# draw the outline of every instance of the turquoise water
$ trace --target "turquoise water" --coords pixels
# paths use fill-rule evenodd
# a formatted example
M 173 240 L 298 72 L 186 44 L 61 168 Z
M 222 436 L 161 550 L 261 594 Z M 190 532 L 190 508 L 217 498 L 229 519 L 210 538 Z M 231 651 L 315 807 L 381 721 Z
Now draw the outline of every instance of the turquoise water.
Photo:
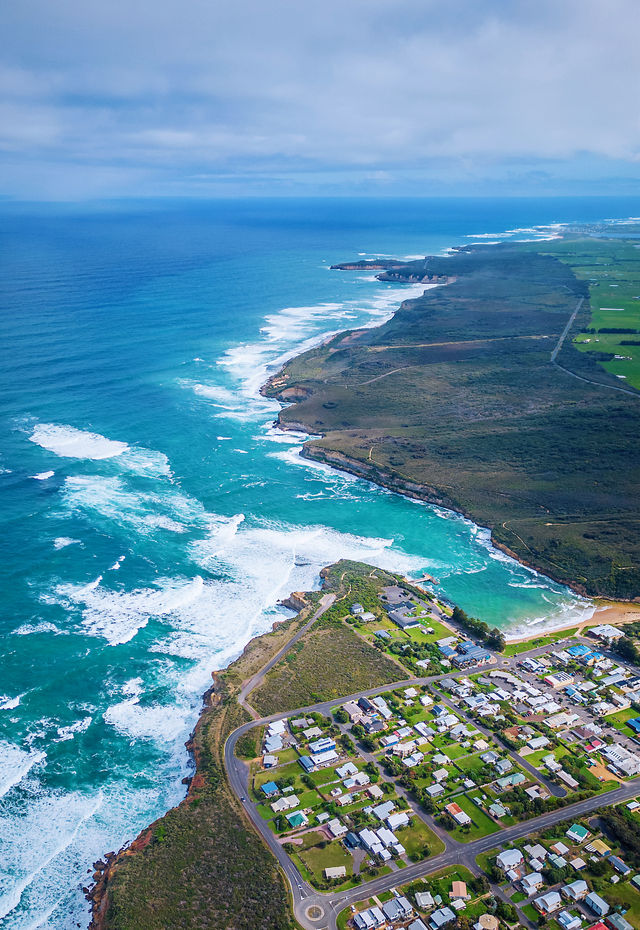
M 591 607 L 569 592 L 491 549 L 487 532 L 450 513 L 399 498 L 375 487 L 299 459 L 302 436 L 283 435 L 272 428 L 278 405 L 259 397 L 258 387 L 285 357 L 330 331 L 377 323 L 418 287 L 382 285 L 371 276 L 328 271 L 330 263 L 366 254 L 422 255 L 470 240 L 466 236 L 517 229 L 516 239 L 554 234 L 531 226 L 627 215 L 639 209 L 627 201 L 566 201 L 302 202 L 124 205 L 79 209 L 4 206 L 1 218 L 0 447 L 2 610 L 0 614 L 0 925 L 4 930 L 85 927 L 89 916 L 80 889 L 95 858 L 133 838 L 141 827 L 180 799 L 188 763 L 183 749 L 212 670 L 229 662 L 250 638 L 284 616 L 277 599 L 317 584 L 320 567 L 344 555 L 416 575 L 426 570 L 440 580 L 442 593 L 489 622 L 511 630 L 583 616 Z

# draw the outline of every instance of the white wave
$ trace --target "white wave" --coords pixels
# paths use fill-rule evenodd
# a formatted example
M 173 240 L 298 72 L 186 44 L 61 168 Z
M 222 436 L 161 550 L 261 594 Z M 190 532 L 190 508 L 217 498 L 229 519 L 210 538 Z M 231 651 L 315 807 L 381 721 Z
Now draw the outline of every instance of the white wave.
M 92 717 L 89 716 L 81 719 L 72 724 L 58 727 L 57 732 L 57 737 L 52 742 L 64 742 L 74 739 L 76 733 L 84 732 L 88 729 L 92 722 Z
M 0 710 L 10 710 L 14 709 L 18 707 L 20 703 L 22 698 L 28 692 L 24 692 L 11 699 L 5 695 L 0 695 Z
M 58 585 L 53 594 L 54 599 L 69 610 L 80 608 L 82 626 L 89 635 L 103 637 L 111 646 L 129 642 L 152 618 L 163 619 L 174 613 L 181 613 L 201 597 L 204 582 L 201 576 L 192 579 L 159 579 L 154 588 L 141 588 L 129 591 L 107 589 L 98 582 L 80 586 L 69 584 Z
M 125 560 L 126 556 L 122 554 L 116 561 L 111 567 L 110 565 L 109 571 L 116 571 L 120 569 L 121 563 Z
M 66 425 L 43 423 L 35 426 L 29 440 L 61 457 L 66 457 L 97 460 L 110 458 L 120 455 L 129 448 L 127 443 L 110 440 L 99 434 L 79 429 Z
M 225 436 L 218 436 L 215 438 L 219 441 L 230 441 L 232 438 L 233 437 Z
M 369 298 L 359 301 L 349 301 L 342 304 L 328 302 L 312 306 L 289 307 L 267 317 L 261 330 L 262 338 L 258 341 L 229 348 L 218 362 L 237 383 L 240 396 L 234 391 L 235 402 L 227 395 L 218 395 L 223 401 L 224 410 L 217 415 L 241 420 L 256 419 L 275 414 L 280 407 L 277 403 L 261 396 L 259 392 L 262 385 L 289 360 L 327 340 L 344 330 L 345 321 L 358 320 L 358 328 L 367 328 L 379 325 L 392 316 L 402 300 L 421 295 L 430 285 L 419 284 L 386 287 L 379 290 Z M 338 328 L 325 329 L 323 325 L 326 321 L 336 324 Z M 220 387 L 210 386 L 213 391 L 220 392 Z
M 4 797 L 12 788 L 18 785 L 34 766 L 42 762 L 46 757 L 46 753 L 35 751 L 27 752 L 19 747 L 5 741 L 0 741 L 0 798 Z
M 14 635 L 29 635 L 49 632 L 57 634 L 61 632 L 54 624 L 48 621 L 41 621 L 37 623 L 27 623 L 22 625 L 13 631 Z
M 89 460 L 100 460 L 117 458 L 120 468 L 151 477 L 169 476 L 171 474 L 168 460 L 164 453 L 131 446 L 124 442 L 109 439 L 99 434 L 66 425 L 43 423 L 35 426 L 29 440 L 61 457 Z M 42 480 L 53 476 L 53 470 L 32 477 Z
M 55 474 L 54 470 L 50 470 L 37 474 L 31 476 L 33 479 L 41 481 L 46 480 L 54 476 Z
M 119 476 L 82 475 L 67 477 L 61 492 L 63 501 L 68 510 L 74 513 L 80 512 L 92 518 L 98 516 L 109 523 L 128 528 L 138 534 L 151 534 L 159 530 L 165 530 L 175 533 L 185 532 L 190 521 L 202 508 L 198 503 L 177 493 L 170 485 L 162 492 L 150 492 L 134 491 Z
M 191 711 L 191 706 L 176 704 L 155 704 L 147 706 L 140 706 L 138 696 L 134 696 L 110 707 L 104 713 L 104 721 L 113 727 L 120 733 L 128 738 L 141 739 L 152 739 L 164 745 L 174 742 L 184 733 L 188 716 Z
M 283 430 L 273 423 L 268 423 L 263 426 L 263 433 L 253 436 L 254 440 L 260 440 L 273 442 L 290 445 L 300 445 L 310 438 L 309 434 L 303 432 L 292 430 Z
M 80 544 L 80 540 L 68 537 L 57 537 L 53 542 L 54 548 L 57 550 L 76 544 Z
M 38 842 L 29 844 L 29 849 L 22 852 L 22 858 L 28 869 L 0 899 L 0 920 L 7 918 L 20 904 L 25 894 L 42 874 L 71 847 L 88 821 L 94 817 L 103 804 L 103 796 L 100 790 L 95 799 L 87 799 L 70 794 L 65 796 L 63 800 L 52 799 L 48 802 L 40 802 L 40 807 L 45 809 L 38 812 L 39 831 L 27 835 L 38 836 Z M 43 889 L 38 881 L 38 894 L 42 893 Z M 50 827 L 45 834 L 45 824 Z

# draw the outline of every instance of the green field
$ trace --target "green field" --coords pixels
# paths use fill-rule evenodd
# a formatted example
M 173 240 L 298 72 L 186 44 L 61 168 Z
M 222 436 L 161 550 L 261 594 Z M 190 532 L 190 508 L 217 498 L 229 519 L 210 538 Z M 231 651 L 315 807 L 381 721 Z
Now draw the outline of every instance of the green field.
M 597 332 L 578 333 L 573 342 L 579 350 L 594 355 L 605 370 L 634 387 L 640 388 L 640 276 L 637 245 L 631 241 L 582 239 L 566 244 L 556 244 L 553 251 L 571 266 L 575 274 L 589 285 L 589 300 L 591 312 L 586 328 Z M 603 329 L 629 329 L 629 333 L 605 333 Z M 604 354 L 625 357 L 608 359 L 600 356 Z M 624 342 L 636 342 L 625 346 Z
M 445 847 L 443 841 L 421 820 L 416 816 L 413 816 L 410 826 L 396 832 L 399 840 L 405 848 L 408 857 L 414 861 L 418 861 L 424 857 L 424 848 L 428 847 L 430 856 L 437 855 L 444 851 Z
M 304 866 L 311 881 L 316 887 L 321 887 L 325 882 L 324 869 L 328 867 L 344 866 L 348 872 L 345 881 L 335 886 L 336 888 L 348 883 L 350 878 L 353 874 L 353 860 L 351 856 L 340 842 L 335 841 L 325 845 L 324 848 L 318 845 L 301 850 L 294 855 Z
M 640 711 L 636 708 L 631 707 L 613 714 L 607 715 L 606 720 L 623 733 L 628 736 L 636 736 L 636 732 L 626 725 L 629 719 L 640 717 Z
M 508 657 L 520 654 L 541 646 L 547 645 L 551 645 L 561 640 L 569 638 L 577 632 L 578 626 L 570 629 L 558 631 L 554 633 L 550 633 L 543 636 L 528 640 L 524 642 L 508 644 L 503 651 L 503 655 Z
M 451 836 L 461 842 L 469 842 L 496 832 L 500 829 L 499 825 L 492 820 L 487 814 L 478 807 L 468 795 L 463 794 L 455 797 L 455 802 L 472 818 L 472 823 L 469 828 L 458 826 L 451 832 Z
M 590 269 L 597 253 L 606 254 L 611 244 L 605 239 L 589 240 L 590 255 L 585 261 L 583 240 L 571 237 L 553 242 L 468 248 L 449 257 L 410 262 L 394 274 L 397 281 L 425 273 L 456 275 L 455 282 L 404 302 L 394 318 L 380 327 L 337 337 L 288 363 L 269 389 L 277 396 L 295 385 L 305 388 L 306 398 L 281 410 L 280 420 L 301 422 L 320 437 L 307 443 L 306 452 L 313 458 L 340 466 L 394 490 L 419 486 L 423 498 L 460 510 L 492 530 L 494 539 L 549 576 L 583 586 L 589 594 L 616 597 L 640 595 L 640 398 L 615 391 L 623 382 L 600 365 L 596 357 L 566 339 L 557 361 L 578 379 L 551 364 L 551 354 L 580 297 L 588 297 Z M 633 249 L 623 273 L 634 283 L 640 274 L 640 250 Z M 591 310 L 586 301 L 575 321 L 571 336 L 590 324 Z

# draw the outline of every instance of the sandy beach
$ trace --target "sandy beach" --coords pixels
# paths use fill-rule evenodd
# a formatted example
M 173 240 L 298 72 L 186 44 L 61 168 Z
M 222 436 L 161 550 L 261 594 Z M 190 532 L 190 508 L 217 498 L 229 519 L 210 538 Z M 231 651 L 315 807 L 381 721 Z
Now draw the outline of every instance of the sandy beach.
M 528 635 L 511 638 L 507 634 L 507 643 L 511 645 L 539 639 L 556 634 L 565 630 L 575 630 L 579 634 L 588 628 L 602 624 L 610 624 L 615 627 L 635 622 L 640 622 L 640 604 L 624 602 L 597 602 L 597 606 L 592 617 L 582 622 L 578 625 L 574 622 L 548 630 L 539 630 Z

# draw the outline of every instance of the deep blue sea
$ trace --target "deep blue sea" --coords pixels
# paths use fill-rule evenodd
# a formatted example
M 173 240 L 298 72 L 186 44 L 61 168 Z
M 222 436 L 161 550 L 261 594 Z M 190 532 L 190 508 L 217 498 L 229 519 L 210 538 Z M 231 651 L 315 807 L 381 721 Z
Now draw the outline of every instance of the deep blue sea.
M 538 623 L 556 624 L 589 614 L 590 604 L 491 549 L 488 532 L 453 514 L 409 501 L 299 458 L 303 438 L 273 429 L 277 405 L 260 397 L 258 388 L 283 359 L 332 331 L 382 322 L 417 287 L 380 284 L 372 275 L 328 271 L 331 262 L 373 255 L 423 256 L 464 242 L 554 236 L 560 223 L 621 217 L 640 212 L 639 202 L 605 199 L 564 200 L 267 201 L 39 206 L 0 205 L 0 532 L 2 587 L 0 614 L 0 926 L 5 930 L 87 927 L 89 911 L 80 891 L 95 858 L 133 838 L 142 827 L 180 799 L 188 763 L 183 744 L 193 726 L 212 670 L 230 662 L 249 639 L 285 615 L 276 602 L 290 592 L 317 585 L 319 568 L 344 555 L 416 575 L 426 570 L 440 580 L 442 593 L 474 614 L 511 631 Z

